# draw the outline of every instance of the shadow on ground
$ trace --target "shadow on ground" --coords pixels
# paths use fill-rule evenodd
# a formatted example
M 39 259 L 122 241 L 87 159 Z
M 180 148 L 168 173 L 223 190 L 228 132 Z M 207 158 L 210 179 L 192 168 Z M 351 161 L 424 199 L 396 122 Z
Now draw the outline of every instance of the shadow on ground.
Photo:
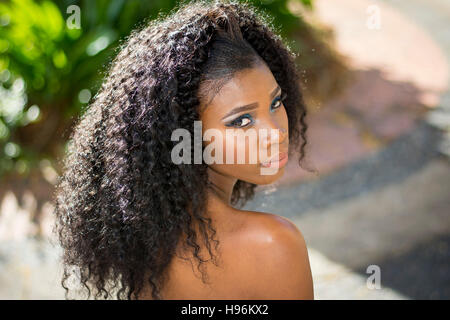
M 400 252 L 396 254 L 379 261 L 373 262 L 380 267 L 381 273 L 381 284 L 395 290 L 412 299 L 450 299 L 450 274 L 448 270 L 450 262 L 450 235 L 445 234 L 423 242 L 406 252 Z M 366 269 L 354 270 L 365 276 Z

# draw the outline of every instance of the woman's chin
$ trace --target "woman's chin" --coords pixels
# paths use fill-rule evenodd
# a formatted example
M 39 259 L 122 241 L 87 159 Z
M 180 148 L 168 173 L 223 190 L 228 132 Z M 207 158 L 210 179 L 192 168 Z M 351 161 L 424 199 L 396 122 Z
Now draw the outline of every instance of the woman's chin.
M 250 182 L 254 184 L 261 185 L 267 185 L 273 183 L 277 181 L 283 176 L 285 170 L 285 166 L 280 168 L 273 168 L 270 170 L 260 170 L 259 174 L 252 179 L 251 180 L 251 181 L 247 180 L 247 182 Z

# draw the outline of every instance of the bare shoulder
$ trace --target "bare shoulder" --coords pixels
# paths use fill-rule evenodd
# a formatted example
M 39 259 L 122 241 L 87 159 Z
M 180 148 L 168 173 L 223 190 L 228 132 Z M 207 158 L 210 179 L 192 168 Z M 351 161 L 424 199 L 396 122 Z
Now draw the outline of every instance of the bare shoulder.
M 249 223 L 240 231 L 245 235 L 246 241 L 245 248 L 248 257 L 246 267 L 252 272 L 248 272 L 246 280 L 252 299 L 314 299 L 313 286 L 308 253 L 305 240 L 299 228 L 289 219 L 273 214 L 257 212 L 247 212 Z
M 248 222 L 242 230 L 253 240 L 248 244 L 259 246 L 267 246 L 275 248 L 279 246 L 282 249 L 286 250 L 293 249 L 295 252 L 298 249 L 306 249 L 306 244 L 303 235 L 297 226 L 289 219 L 275 214 L 259 212 L 246 212 L 248 217 Z

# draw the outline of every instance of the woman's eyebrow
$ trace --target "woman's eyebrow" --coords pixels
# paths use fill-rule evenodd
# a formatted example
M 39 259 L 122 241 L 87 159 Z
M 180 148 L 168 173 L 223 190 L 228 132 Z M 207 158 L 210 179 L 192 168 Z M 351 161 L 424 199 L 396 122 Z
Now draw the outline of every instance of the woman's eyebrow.
M 252 110 L 258 107 L 258 102 L 254 102 L 249 104 L 237 107 L 228 112 L 225 116 L 222 117 L 222 120 L 234 114 L 246 111 Z M 270 96 L 272 100 L 281 89 L 278 85 L 271 93 Z

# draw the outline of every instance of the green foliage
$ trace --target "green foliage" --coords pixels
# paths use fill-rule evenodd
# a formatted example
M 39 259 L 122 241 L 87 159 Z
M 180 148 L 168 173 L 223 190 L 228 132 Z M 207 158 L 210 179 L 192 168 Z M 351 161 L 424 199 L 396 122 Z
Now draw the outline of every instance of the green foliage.
M 93 95 L 94 96 L 121 41 L 129 35 L 130 31 L 162 13 L 169 12 L 176 4 L 177 0 L 81 0 L 75 1 L 64 0 L 56 1 L 42 0 L 12 0 L 0 3 L 0 174 L 14 170 L 25 174 L 43 158 L 53 159 L 61 150 L 67 137 L 74 117 L 81 113 Z M 293 31 L 303 26 L 303 22 L 288 10 L 288 0 L 251 0 L 251 2 L 273 16 L 276 27 L 283 37 L 290 38 Z M 312 8 L 312 0 L 291 0 L 300 2 L 307 8 Z M 79 28 L 72 28 L 76 23 L 76 5 L 80 10 Z

